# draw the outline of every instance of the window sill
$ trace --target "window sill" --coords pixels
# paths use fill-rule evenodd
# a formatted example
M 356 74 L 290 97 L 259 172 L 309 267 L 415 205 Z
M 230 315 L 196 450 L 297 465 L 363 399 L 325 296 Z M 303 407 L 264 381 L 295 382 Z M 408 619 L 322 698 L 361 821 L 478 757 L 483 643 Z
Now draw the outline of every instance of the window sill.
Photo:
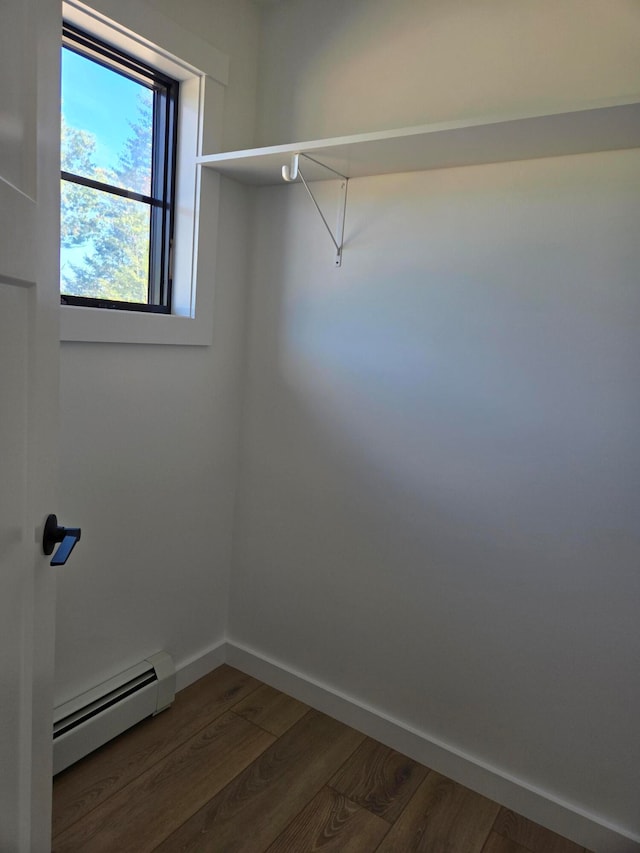
M 150 314 L 72 306 L 60 306 L 60 341 L 132 344 L 149 344 L 203 346 L 212 345 L 212 318 L 176 316 L 172 315 Z

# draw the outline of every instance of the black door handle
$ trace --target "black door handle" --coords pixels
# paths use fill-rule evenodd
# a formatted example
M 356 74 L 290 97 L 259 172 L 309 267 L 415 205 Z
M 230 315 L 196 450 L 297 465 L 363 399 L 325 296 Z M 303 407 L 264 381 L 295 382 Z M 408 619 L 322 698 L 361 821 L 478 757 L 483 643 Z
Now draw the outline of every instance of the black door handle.
M 45 555 L 51 555 L 54 549 L 56 544 L 60 543 L 60 545 L 50 562 L 50 566 L 64 565 L 75 545 L 81 539 L 81 532 L 80 528 L 66 528 L 58 525 L 56 515 L 50 514 L 46 519 L 43 535 L 43 551 Z

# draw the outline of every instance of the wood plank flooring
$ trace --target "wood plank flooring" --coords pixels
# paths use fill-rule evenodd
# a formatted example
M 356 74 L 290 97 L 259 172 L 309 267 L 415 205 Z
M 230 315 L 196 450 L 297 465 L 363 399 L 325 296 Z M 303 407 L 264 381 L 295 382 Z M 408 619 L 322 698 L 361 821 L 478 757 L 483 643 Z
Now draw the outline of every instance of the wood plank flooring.
M 138 725 L 57 776 L 54 782 L 53 819 L 53 853 L 137 853 L 193 851 L 199 853 L 428 853 L 589 853 L 582 847 L 543 828 L 286 695 L 230 667 L 223 666 L 180 693 L 170 709 Z

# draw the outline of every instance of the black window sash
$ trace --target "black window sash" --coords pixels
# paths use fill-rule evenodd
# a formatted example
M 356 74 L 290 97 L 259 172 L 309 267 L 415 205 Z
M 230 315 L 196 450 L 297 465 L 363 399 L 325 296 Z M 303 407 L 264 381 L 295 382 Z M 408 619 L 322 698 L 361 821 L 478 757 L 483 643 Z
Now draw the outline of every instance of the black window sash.
M 121 74 L 153 89 L 151 196 L 61 170 L 61 178 L 93 189 L 148 204 L 150 209 L 149 258 L 149 275 L 147 303 L 137 303 L 61 294 L 61 304 L 120 309 L 157 313 L 170 313 L 172 284 L 171 269 L 174 218 L 173 203 L 175 195 L 175 170 L 177 139 L 177 122 L 178 82 L 86 33 L 65 23 L 63 27 L 63 45 L 117 73 Z

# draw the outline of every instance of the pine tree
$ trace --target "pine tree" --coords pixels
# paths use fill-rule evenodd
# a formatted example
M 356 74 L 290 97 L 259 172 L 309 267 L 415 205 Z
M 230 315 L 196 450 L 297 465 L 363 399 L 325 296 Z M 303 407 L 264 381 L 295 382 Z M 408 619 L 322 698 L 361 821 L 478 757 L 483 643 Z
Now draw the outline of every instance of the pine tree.
M 146 303 L 148 290 L 150 207 L 146 204 L 72 183 L 62 181 L 62 224 L 61 243 L 64 248 L 84 247 L 86 251 L 81 264 L 68 263 L 61 271 L 62 292 L 72 295 Z M 62 144 L 62 168 L 66 171 L 87 176 L 146 195 L 150 194 L 152 129 L 152 91 L 144 90 L 139 100 L 137 121 L 130 124 L 131 132 L 118 159 L 118 166 L 112 170 L 98 169 L 94 162 L 96 143 L 95 137 L 87 131 L 70 127 L 63 121 Z
M 138 120 L 134 123 L 130 122 L 131 134 L 127 139 L 119 159 L 119 167 L 117 171 L 118 184 L 122 186 L 144 195 L 151 195 L 151 166 L 152 144 L 153 96 L 151 90 L 143 90 L 138 99 Z
M 61 243 L 64 248 L 73 248 L 81 246 L 87 242 L 88 236 L 95 230 L 98 211 L 93 193 L 89 188 L 63 180 L 61 187 Z M 95 137 L 89 132 L 70 127 L 66 122 L 63 114 L 61 132 L 61 166 L 63 171 L 98 179 L 98 170 L 94 161 L 96 142 Z

